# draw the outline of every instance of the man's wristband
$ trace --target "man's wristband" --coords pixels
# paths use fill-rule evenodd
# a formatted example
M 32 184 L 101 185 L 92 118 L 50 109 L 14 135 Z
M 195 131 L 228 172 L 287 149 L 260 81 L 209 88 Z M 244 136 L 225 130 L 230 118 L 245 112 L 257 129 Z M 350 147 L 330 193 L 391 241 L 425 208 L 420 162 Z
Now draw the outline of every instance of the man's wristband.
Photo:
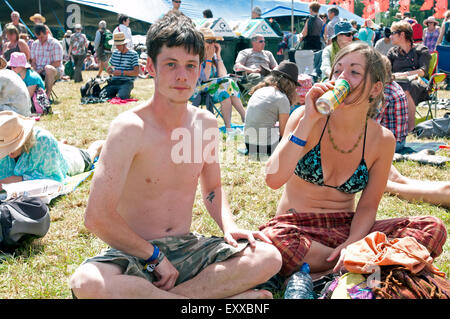
M 205 60 L 206 63 L 212 63 L 214 61 L 210 60 Z
M 152 256 L 149 257 L 145 262 L 146 264 L 150 263 L 154 261 L 158 258 L 159 254 L 160 251 L 158 246 L 154 245 L 153 244 L 154 250 Z
M 302 147 L 304 147 L 306 145 L 306 141 L 299 138 L 293 135 L 293 132 L 291 132 L 288 137 L 288 139 L 289 141 Z

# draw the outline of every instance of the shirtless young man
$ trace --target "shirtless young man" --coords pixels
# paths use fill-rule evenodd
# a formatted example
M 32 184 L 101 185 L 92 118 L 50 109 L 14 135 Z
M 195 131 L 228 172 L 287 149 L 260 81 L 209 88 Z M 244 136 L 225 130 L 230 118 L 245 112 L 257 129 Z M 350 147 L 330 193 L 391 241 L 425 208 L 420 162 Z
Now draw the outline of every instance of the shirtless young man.
M 71 279 L 70 284 L 75 296 L 81 298 L 215 298 L 237 297 L 262 298 L 271 297 L 270 292 L 252 290 L 255 286 L 268 280 L 281 269 L 281 257 L 277 250 L 262 233 L 239 229 L 234 222 L 221 184 L 220 169 L 216 153 L 218 149 L 218 134 L 217 122 L 212 114 L 187 103 L 195 88 L 204 51 L 202 35 L 194 27 L 189 19 L 181 14 L 171 12 L 153 24 L 147 35 L 147 45 L 149 56 L 147 63 L 149 73 L 154 77 L 155 91 L 150 101 L 120 115 L 113 121 L 96 170 L 86 211 L 85 226 L 112 247 L 101 255 L 87 260 L 77 269 Z M 199 179 L 205 207 L 224 233 L 224 238 L 216 237 L 207 238 L 190 232 L 192 209 Z M 188 132 L 192 155 L 196 151 L 193 146 L 201 142 L 201 160 L 187 163 L 174 160 L 174 147 L 181 142 L 173 138 L 177 132 Z M 207 141 L 199 138 L 207 130 L 215 132 L 215 137 Z

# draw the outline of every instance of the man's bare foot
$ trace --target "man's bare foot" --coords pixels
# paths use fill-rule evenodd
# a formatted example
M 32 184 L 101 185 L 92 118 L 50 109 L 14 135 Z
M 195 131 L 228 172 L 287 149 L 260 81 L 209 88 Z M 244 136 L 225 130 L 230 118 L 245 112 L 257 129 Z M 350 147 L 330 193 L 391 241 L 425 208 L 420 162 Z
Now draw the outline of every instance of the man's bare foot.
M 270 291 L 262 289 L 263 290 L 251 289 L 242 293 L 232 296 L 227 299 L 273 299 L 272 293 Z

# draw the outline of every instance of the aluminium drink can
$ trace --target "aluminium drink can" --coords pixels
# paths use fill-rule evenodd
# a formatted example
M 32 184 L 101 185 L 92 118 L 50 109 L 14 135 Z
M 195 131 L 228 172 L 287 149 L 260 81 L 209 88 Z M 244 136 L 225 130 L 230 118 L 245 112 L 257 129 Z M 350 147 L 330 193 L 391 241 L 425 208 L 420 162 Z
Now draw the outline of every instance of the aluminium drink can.
M 315 105 L 318 112 L 327 115 L 334 111 L 343 101 L 350 92 L 350 85 L 347 80 L 340 79 L 335 81 L 335 85 L 333 89 L 326 92 L 317 100 Z

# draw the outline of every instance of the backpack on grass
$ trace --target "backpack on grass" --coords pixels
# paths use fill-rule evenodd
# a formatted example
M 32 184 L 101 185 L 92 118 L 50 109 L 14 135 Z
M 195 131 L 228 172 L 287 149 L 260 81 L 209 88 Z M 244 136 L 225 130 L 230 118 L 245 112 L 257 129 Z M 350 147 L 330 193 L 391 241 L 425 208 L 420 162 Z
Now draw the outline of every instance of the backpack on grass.
M 43 237 L 48 232 L 50 224 L 50 217 L 48 207 L 41 199 L 22 196 L 17 198 L 3 201 L 1 201 L 0 207 L 0 224 L 1 228 L 0 235 L 0 250 L 4 252 L 9 252 L 13 251 L 26 241 L 31 239 Z
M 101 78 L 92 78 L 83 85 L 80 89 L 81 96 L 82 98 L 87 97 L 94 97 L 98 98 L 102 89 L 101 84 L 106 83 L 104 82 L 106 81 Z

